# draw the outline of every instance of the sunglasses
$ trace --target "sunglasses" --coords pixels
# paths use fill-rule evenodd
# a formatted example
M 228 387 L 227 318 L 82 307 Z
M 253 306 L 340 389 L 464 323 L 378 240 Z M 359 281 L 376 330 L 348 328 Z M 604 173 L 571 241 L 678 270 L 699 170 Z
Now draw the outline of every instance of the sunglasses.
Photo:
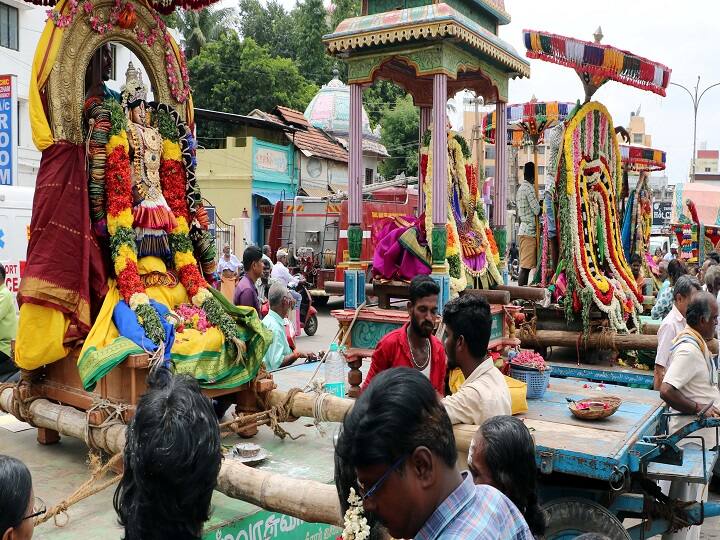
M 33 508 L 31 513 L 23 518 L 23 520 L 32 519 L 40 516 L 46 513 L 47 509 L 44 501 L 38 497 L 34 497 Z
M 391 473 L 397 470 L 404 462 L 408 456 L 402 456 L 386 470 L 380 478 L 366 491 L 364 489 L 360 484 L 358 484 L 360 496 L 363 502 L 374 495 L 383 485 Z

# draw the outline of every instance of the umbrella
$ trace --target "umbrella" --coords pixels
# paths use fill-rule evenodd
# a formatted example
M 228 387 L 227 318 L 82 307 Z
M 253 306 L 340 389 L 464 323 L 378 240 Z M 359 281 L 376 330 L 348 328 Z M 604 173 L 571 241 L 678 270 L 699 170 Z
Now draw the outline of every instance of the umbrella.
M 219 0 L 147 0 L 147 3 L 160 13 L 166 15 L 172 13 L 176 8 L 191 9 L 197 10 L 208 6 L 218 1 Z M 43 6 L 54 7 L 60 0 L 24 0 L 28 3 Z
M 603 33 L 599 27 L 594 35 L 595 43 L 545 32 L 532 30 L 523 30 L 527 57 L 543 60 L 573 68 L 581 78 L 585 91 L 586 102 L 590 100 L 597 89 L 610 79 L 664 96 L 670 80 L 671 69 L 664 65 L 609 45 L 599 44 Z
M 664 151 L 646 147 L 620 144 L 620 150 L 623 167 L 626 171 L 641 172 L 649 172 L 663 170 L 666 168 L 666 154 Z

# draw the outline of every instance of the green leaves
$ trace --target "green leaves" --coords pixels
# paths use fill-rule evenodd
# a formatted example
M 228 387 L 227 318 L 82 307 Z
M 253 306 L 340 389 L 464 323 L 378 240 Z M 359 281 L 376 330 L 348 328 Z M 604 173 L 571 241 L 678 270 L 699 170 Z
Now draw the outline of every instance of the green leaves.
M 407 175 L 412 176 L 416 175 L 418 170 L 418 146 L 419 114 L 418 110 L 413 104 L 411 96 L 407 95 L 398 100 L 395 108 L 386 108 L 383 112 L 381 119 L 382 130 L 381 139 L 391 157 L 380 164 L 379 171 L 384 177 L 390 179 L 403 172 Z

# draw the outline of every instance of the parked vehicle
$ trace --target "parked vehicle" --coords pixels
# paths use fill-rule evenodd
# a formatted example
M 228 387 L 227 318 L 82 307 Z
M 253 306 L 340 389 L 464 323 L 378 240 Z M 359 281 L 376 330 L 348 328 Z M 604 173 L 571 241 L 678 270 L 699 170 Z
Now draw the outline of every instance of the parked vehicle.
M 275 207 L 270 233 L 269 244 L 274 254 L 281 247 L 288 248 L 293 260 L 292 271 L 302 274 L 306 280 L 309 293 L 317 307 L 325 305 L 329 298 L 324 287 L 325 281 L 343 281 L 343 273 L 349 259 L 347 233 L 349 223 L 347 196 L 340 194 L 328 197 L 300 197 L 278 202 Z M 375 246 L 374 224 L 385 217 L 412 215 L 416 213 L 418 201 L 417 190 L 413 187 L 397 187 L 398 182 L 392 181 L 365 187 L 364 192 L 368 198 L 363 205 L 363 230 L 362 261 L 368 266 L 374 252 Z
M 6 285 L 13 295 L 17 294 L 25 265 L 29 235 L 29 230 L 32 208 L 34 189 L 29 187 L 7 186 L 0 186 L 0 264 L 3 264 L 6 272 Z

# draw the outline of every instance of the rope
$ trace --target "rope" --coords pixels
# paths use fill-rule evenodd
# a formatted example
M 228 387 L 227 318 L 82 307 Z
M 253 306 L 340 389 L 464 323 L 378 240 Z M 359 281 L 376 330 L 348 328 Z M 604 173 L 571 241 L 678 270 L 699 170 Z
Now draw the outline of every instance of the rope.
M 26 422 L 32 426 L 37 428 L 33 420 L 33 416 L 30 410 L 30 405 L 36 400 L 41 398 L 41 396 L 31 396 L 24 400 L 21 397 L 20 392 L 20 388 L 23 384 L 23 380 L 17 383 L 4 383 L 0 384 L 0 396 L 6 389 L 11 389 L 13 393 L 13 397 L 10 402 L 10 406 L 7 412 L 13 415 L 19 420 Z
M 293 436 L 283 428 L 280 424 L 295 418 L 292 415 L 292 410 L 295 398 L 297 394 L 303 391 L 299 388 L 294 388 L 289 390 L 283 403 L 277 406 L 270 406 L 267 400 L 263 401 L 257 396 L 259 401 L 264 410 L 257 413 L 247 414 L 240 413 L 232 420 L 220 424 L 220 429 L 229 428 L 234 431 L 250 427 L 259 427 L 263 425 L 268 425 L 275 435 L 284 440 L 287 437 L 294 441 L 304 435 Z
M 96 454 L 90 453 L 89 457 L 90 463 L 91 477 L 69 496 L 47 511 L 43 516 L 39 516 L 35 521 L 35 526 L 39 525 L 53 518 L 54 522 L 57 527 L 64 527 L 69 522 L 70 518 L 67 511 L 71 506 L 99 492 L 116 483 L 121 479 L 122 475 L 118 474 L 101 482 L 100 481 L 110 469 L 122 460 L 122 453 L 118 453 L 111 458 L 103 465 L 101 465 L 101 458 Z M 58 521 L 58 516 L 63 514 L 66 516 L 66 521 L 61 524 Z
M 101 431 L 105 431 L 110 427 L 117 424 L 125 424 L 124 417 L 124 413 L 131 407 L 123 403 L 117 403 L 104 399 L 99 399 L 94 401 L 91 407 L 86 411 L 85 438 L 86 443 L 92 450 L 102 450 L 95 445 L 91 429 L 96 429 Z M 103 421 L 98 425 L 91 424 L 90 419 L 91 412 L 99 411 L 107 415 Z M 58 417 L 58 425 L 60 423 Z

